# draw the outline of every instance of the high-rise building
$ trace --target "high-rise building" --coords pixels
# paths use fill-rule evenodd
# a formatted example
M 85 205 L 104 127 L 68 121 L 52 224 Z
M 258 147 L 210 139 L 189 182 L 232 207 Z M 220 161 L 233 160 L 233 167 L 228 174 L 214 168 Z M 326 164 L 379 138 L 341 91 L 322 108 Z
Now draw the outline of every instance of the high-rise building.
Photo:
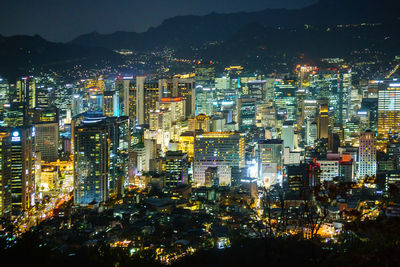
M 186 110 L 185 105 L 186 107 L 185 101 L 183 98 L 179 97 L 164 97 L 166 98 L 161 98 L 161 100 L 156 103 L 156 109 L 159 110 L 170 110 L 171 112 L 171 121 L 174 122 L 181 120 L 183 120 L 186 116 Z
M 195 67 L 195 77 L 196 83 L 205 86 L 209 86 L 213 84 L 215 75 L 215 68 L 213 62 L 209 62 L 205 63 L 198 62 L 198 63 Z
M 329 124 L 328 107 L 326 104 L 322 104 L 320 107 L 319 114 L 317 119 L 318 129 L 318 139 L 327 138 L 328 138 L 329 132 Z
M 196 110 L 196 92 L 195 83 L 193 79 L 187 78 L 175 78 L 170 79 L 163 79 L 159 81 L 160 90 L 162 97 L 181 97 L 185 100 L 186 106 L 185 105 L 186 110 L 185 113 L 187 117 L 194 115 Z
M 115 92 L 113 91 L 104 91 L 103 96 L 103 106 L 102 108 L 104 117 L 105 116 L 110 117 L 114 116 L 114 107 L 115 99 L 114 101 L 115 96 Z
M 105 125 L 108 133 L 109 153 L 109 163 L 108 192 L 110 196 L 115 195 L 119 195 L 123 194 L 124 190 L 124 186 L 128 176 L 129 168 L 129 157 L 130 135 L 130 119 L 126 116 L 122 116 L 120 117 L 109 117 L 104 119 L 101 123 Z
M 247 85 L 248 85 L 248 97 L 257 99 L 257 101 L 263 101 L 265 100 L 266 92 L 266 81 L 262 80 L 252 80 L 254 81 L 249 81 Z
M 27 107 L 27 108 L 32 109 L 36 107 L 36 87 L 35 78 L 33 77 L 23 77 L 21 80 L 17 81 L 16 88 L 17 95 L 17 99 L 12 100 L 18 102 L 25 102 Z
M 108 192 L 109 174 L 109 160 L 110 152 L 109 137 L 107 128 L 94 121 L 93 122 L 81 125 L 76 127 L 74 135 L 75 143 L 74 170 L 74 200 L 76 204 L 89 204 L 93 202 L 103 202 L 107 200 L 109 196 Z
M 35 109 L 33 114 L 34 132 L 35 137 L 34 139 L 35 151 L 39 151 L 41 154 L 41 159 L 47 162 L 57 161 L 58 157 L 59 137 L 59 129 L 58 108 L 48 108 L 46 109 Z
M 295 81 L 291 79 L 288 79 L 284 80 L 276 80 L 274 87 L 275 87 L 274 97 L 275 101 L 275 106 L 277 110 L 281 109 L 282 110 L 286 110 L 287 118 L 287 119 L 294 120 L 296 115 L 297 110 L 296 107 L 296 90 Z
M 400 133 L 400 83 L 392 80 L 388 80 L 381 83 L 379 87 L 378 96 L 378 139 L 388 140 L 390 135 Z
M 351 102 L 350 98 L 352 87 L 352 74 L 350 70 L 339 71 L 335 70 L 320 70 L 314 74 L 310 76 L 310 87 L 316 90 L 317 99 L 322 100 L 327 100 L 329 107 L 333 109 L 333 115 L 334 123 L 342 125 L 349 116 L 349 111 Z
M 216 167 L 208 167 L 205 172 L 205 186 L 207 187 L 211 187 L 215 186 L 215 187 L 219 186 L 218 168 Z
M 138 125 L 149 124 L 150 115 L 149 115 L 151 111 L 156 109 L 156 104 L 161 98 L 161 93 L 158 81 L 146 81 L 146 77 L 142 76 L 138 76 L 136 79 L 136 117 Z
M 12 183 L 12 208 L 14 214 L 27 209 L 33 205 L 35 184 L 34 186 L 34 166 L 33 161 L 34 157 L 33 152 L 33 128 L 28 126 L 24 126 L 11 129 L 11 155 L 12 159 L 11 163 Z
M 210 118 L 208 115 L 204 114 L 200 114 L 195 117 L 191 119 L 189 119 L 189 131 L 192 131 L 201 130 L 205 132 L 209 132 L 210 130 Z
M 371 131 L 367 131 L 361 134 L 359 140 L 359 161 L 358 176 L 362 178 L 366 176 L 366 175 L 371 176 L 375 176 L 377 168 L 376 153 L 376 141 L 375 134 Z
M 0 133 L 0 218 L 5 217 L 10 217 L 12 210 L 12 186 L 11 159 L 12 161 L 11 154 L 11 138 L 10 134 L 6 131 Z
M 195 139 L 194 150 L 194 179 L 195 185 L 205 185 L 205 172 L 208 167 L 219 167 L 226 166 L 233 169 L 234 168 L 239 169 L 244 167 L 244 137 L 242 134 L 231 132 L 210 132 L 199 135 L 197 135 Z M 226 185 L 231 184 L 230 177 L 220 177 L 220 184 L 224 184 Z
M 242 130 L 246 130 L 256 125 L 256 107 L 257 99 L 255 98 L 239 98 L 238 101 L 238 110 L 237 112 L 238 116 L 239 128 Z
M 328 153 L 326 158 L 320 159 L 316 161 L 320 166 L 321 173 L 320 176 L 320 180 L 321 182 L 326 181 L 334 181 L 332 180 L 339 177 L 339 167 L 340 159 L 339 154 L 330 154 Z
M 188 184 L 188 161 L 187 154 L 183 153 L 180 151 L 167 151 L 165 159 L 165 170 L 166 174 L 165 179 L 165 186 L 172 188 L 176 187 L 180 185 Z
M 3 120 L 4 118 L 4 114 L 7 106 L 10 106 L 10 87 L 7 81 L 7 80 L 4 79 L 0 77 L 0 120 Z
M 293 121 L 285 121 L 282 126 L 282 129 L 281 138 L 283 141 L 284 148 L 287 147 L 289 147 L 290 151 L 293 151 L 294 149 L 295 138 L 294 131 Z
M 131 82 L 133 78 L 134 77 L 126 77 L 118 76 L 115 82 L 115 86 L 119 96 L 119 116 L 132 116 L 132 114 L 130 114 L 130 102 L 132 101 L 131 96 Z
M 309 178 L 308 180 L 307 173 L 307 168 L 306 164 L 298 164 L 300 165 L 296 165 L 286 166 L 286 171 L 285 180 L 283 184 L 283 187 L 288 189 L 292 191 L 298 191 L 308 186 Z
M 196 88 L 196 100 L 195 98 L 196 104 L 196 115 L 201 114 L 206 114 L 210 116 L 213 115 L 214 111 L 214 101 L 216 101 L 216 92 L 215 88 L 211 88 L 200 86 L 202 85 L 197 85 Z
M 282 169 L 283 163 L 282 159 L 283 153 L 283 141 L 278 139 L 270 139 L 268 140 L 260 140 L 258 144 L 258 169 L 260 181 L 264 186 L 269 187 L 274 184 L 282 182 Z
M 307 119 L 306 126 L 306 140 L 307 146 L 313 147 L 314 145 L 314 143 L 317 138 L 317 134 L 318 130 L 317 123 L 311 120 L 312 119 Z
M 42 159 L 47 162 L 52 162 L 57 161 L 58 157 L 59 137 L 59 128 L 58 121 L 54 123 L 43 123 L 35 124 L 35 145 L 38 151 L 40 151 Z

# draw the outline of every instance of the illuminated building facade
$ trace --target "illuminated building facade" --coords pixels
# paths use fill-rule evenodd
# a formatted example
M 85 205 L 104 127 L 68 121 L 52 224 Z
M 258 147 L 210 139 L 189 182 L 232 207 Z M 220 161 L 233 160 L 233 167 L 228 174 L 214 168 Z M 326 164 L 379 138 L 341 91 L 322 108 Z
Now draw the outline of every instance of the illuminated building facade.
M 36 107 L 36 85 L 35 78 L 33 77 L 23 77 L 21 80 L 17 81 L 16 86 L 17 98 L 12 100 L 18 102 L 25 102 L 27 107 L 28 108 L 32 109 Z
M 103 99 L 102 103 L 103 105 L 102 109 L 103 113 L 103 116 L 111 117 L 114 116 L 114 98 L 115 92 L 113 91 L 105 91 L 103 94 Z
M 281 138 L 283 141 L 284 148 L 288 147 L 291 150 L 289 151 L 293 151 L 294 150 L 295 138 L 294 130 L 293 121 L 285 121 L 282 126 Z
M 297 110 L 296 105 L 296 88 L 294 80 L 278 80 L 280 79 L 276 80 L 274 86 L 275 90 L 274 95 L 275 105 L 276 109 L 281 109 L 286 110 L 287 114 L 287 119 L 291 119 L 294 120 L 296 115 Z
M 400 83 L 393 81 L 386 81 L 381 83 L 379 88 L 378 95 L 378 139 L 388 140 L 390 135 L 393 134 L 400 133 Z
M 178 149 L 184 153 L 188 154 L 188 158 L 189 162 L 192 162 L 194 157 L 194 149 L 195 133 L 191 132 L 185 132 L 181 134 L 179 138 Z
M 317 119 L 318 129 L 318 138 L 320 139 L 324 138 L 328 138 L 329 132 L 329 120 L 328 109 L 328 105 L 324 104 L 323 103 L 320 107 L 319 114 Z
M 35 145 L 37 150 L 41 152 L 41 157 L 43 161 L 50 162 L 57 161 L 58 157 L 59 130 L 58 122 L 53 123 L 45 123 L 35 124 Z
M 10 217 L 12 210 L 12 183 L 11 176 L 12 178 L 11 167 L 11 138 L 10 133 L 6 132 L 0 132 L 0 175 L 0 218 L 5 217 Z
M 205 172 L 208 167 L 220 167 L 226 173 L 226 168 L 221 166 L 226 166 L 230 168 L 240 168 L 244 167 L 244 136 L 238 133 L 228 132 L 209 132 L 196 136 L 194 146 L 194 181 L 195 185 L 205 185 Z M 232 184 L 228 176 L 220 177 L 220 184 L 228 185 Z
M 377 168 L 376 153 L 376 141 L 375 134 L 371 131 L 367 131 L 361 134 L 359 140 L 359 157 L 358 174 L 361 178 L 367 176 L 365 175 L 371 176 L 375 176 Z
M 41 167 L 41 171 L 40 180 L 36 182 L 38 183 L 37 186 L 38 187 L 40 191 L 44 191 L 45 192 L 53 189 L 56 187 L 58 180 L 58 174 L 59 170 L 57 166 L 48 165 L 44 165 L 42 166 Z
M 195 117 L 196 118 L 189 119 L 189 131 L 192 131 L 201 130 L 205 132 L 209 132 L 210 130 L 210 118 L 208 115 L 204 114 L 200 114 Z
M 171 112 L 171 118 L 172 122 L 177 122 L 175 121 L 183 120 L 186 116 L 186 107 L 185 109 L 186 104 L 184 99 L 180 97 L 164 97 L 166 98 L 161 98 L 161 100 L 156 103 L 156 109 L 161 111 L 162 110 L 170 110 Z
M 136 79 L 136 116 L 138 125 L 149 124 L 150 114 L 151 110 L 155 110 L 156 108 L 157 101 L 159 101 L 161 97 L 161 93 L 158 81 L 146 81 L 146 77 L 142 76 L 138 76 Z
M 306 142 L 308 146 L 313 147 L 316 139 L 317 139 L 317 134 L 318 130 L 317 123 L 313 121 L 310 119 L 308 119 L 306 123 Z
M 108 137 L 108 132 L 105 126 L 95 122 L 77 126 L 74 136 L 75 141 L 74 172 L 74 200 L 76 204 L 85 205 L 94 202 L 103 202 L 107 200 L 109 195 L 108 190 L 109 163 L 110 149 Z
M 134 116 L 134 114 L 130 114 L 130 102 L 132 101 L 131 96 L 131 89 L 130 91 L 131 86 L 131 82 L 133 78 L 134 77 L 124 77 L 118 76 L 115 82 L 115 86 L 119 96 L 119 116 Z
M 278 183 L 282 184 L 282 169 L 283 163 L 282 159 L 283 153 L 283 141 L 278 139 L 271 139 L 267 140 L 260 140 L 258 144 L 258 169 L 260 181 L 265 187 L 269 187 L 273 185 Z
M 7 80 L 4 79 L 0 77 L 0 120 L 1 122 L 4 118 L 4 114 L 6 110 L 7 109 L 5 108 L 10 106 L 10 87 L 7 81 Z
M 259 101 L 263 101 L 265 99 L 266 91 L 266 81 L 262 80 L 252 80 L 254 81 L 250 81 L 247 83 L 248 89 L 248 96 L 251 98 L 256 98 L 258 102 Z
M 205 174 L 205 186 L 207 187 L 211 187 L 215 186 L 215 187 L 219 186 L 218 169 L 217 167 L 210 167 L 206 169 Z
M 165 164 L 165 170 L 166 174 L 165 179 L 165 186 L 172 188 L 176 187 L 180 185 L 188 184 L 188 159 L 187 154 L 183 153 L 180 151 L 169 151 L 166 153 Z
M 27 209 L 33 205 L 34 195 L 34 190 L 35 186 L 34 183 L 33 144 L 33 131 L 32 127 L 25 126 L 25 127 L 12 128 L 11 133 L 11 147 L 12 159 L 11 163 L 12 183 L 12 206 L 14 214 Z
M 238 101 L 238 113 L 237 111 L 238 116 L 239 128 L 242 130 L 250 129 L 252 127 L 256 125 L 256 115 L 257 99 L 255 98 L 239 98 Z
M 197 85 L 196 88 L 196 100 L 195 98 L 196 104 L 196 115 L 201 114 L 205 114 L 210 116 L 213 115 L 214 111 L 214 101 L 216 101 L 216 92 L 215 88 L 210 88 Z
M 185 116 L 189 117 L 195 114 L 196 108 L 196 91 L 194 79 L 188 78 L 179 78 L 175 77 L 171 79 L 163 79 L 159 81 L 160 92 L 162 97 L 181 97 L 185 102 Z
M 207 86 L 212 85 L 213 81 L 214 83 L 215 72 L 215 68 L 213 63 L 212 62 L 208 63 L 200 63 L 195 66 L 195 77 L 196 83 L 202 85 Z

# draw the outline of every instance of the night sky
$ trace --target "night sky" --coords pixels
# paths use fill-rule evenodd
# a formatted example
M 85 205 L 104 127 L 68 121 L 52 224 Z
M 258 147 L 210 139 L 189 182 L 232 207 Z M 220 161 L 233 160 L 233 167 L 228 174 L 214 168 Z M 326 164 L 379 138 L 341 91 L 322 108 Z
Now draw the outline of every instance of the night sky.
M 0 0 L 0 34 L 7 36 L 19 34 L 38 34 L 51 41 L 67 41 L 71 40 L 79 35 L 95 31 L 102 33 L 111 33 L 118 30 L 139 32 L 146 31 L 149 27 L 159 25 L 164 19 L 180 15 L 204 15 L 212 12 L 227 13 L 242 11 L 255 11 L 267 8 L 297 8 L 309 5 L 317 0 Z

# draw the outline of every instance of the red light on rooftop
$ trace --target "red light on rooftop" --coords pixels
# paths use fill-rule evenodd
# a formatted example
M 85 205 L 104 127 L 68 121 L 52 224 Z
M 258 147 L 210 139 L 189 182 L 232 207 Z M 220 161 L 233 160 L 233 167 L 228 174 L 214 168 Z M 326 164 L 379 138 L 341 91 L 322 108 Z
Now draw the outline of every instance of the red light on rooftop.
M 351 159 L 351 155 L 347 154 L 343 154 L 342 157 L 342 161 L 345 162 L 349 162 Z
M 161 102 L 175 102 L 180 101 L 183 99 L 180 97 L 176 97 L 172 98 L 163 98 L 162 97 Z

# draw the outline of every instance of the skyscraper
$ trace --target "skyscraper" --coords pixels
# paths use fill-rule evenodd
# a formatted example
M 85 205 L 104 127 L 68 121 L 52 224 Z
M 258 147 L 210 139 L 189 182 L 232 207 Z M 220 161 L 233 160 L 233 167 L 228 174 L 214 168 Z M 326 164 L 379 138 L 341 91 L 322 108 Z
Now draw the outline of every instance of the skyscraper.
M 12 208 L 12 183 L 11 176 L 12 178 L 11 167 L 11 137 L 9 133 L 5 131 L 6 132 L 0 132 L 0 192 L 0 217 L 7 217 L 11 216 Z
M 85 124 L 76 127 L 75 134 L 74 133 L 75 145 L 74 170 L 74 200 L 76 204 L 88 204 L 94 201 L 99 202 L 103 202 L 107 200 L 109 196 L 108 193 L 109 159 L 110 149 L 107 128 L 95 121 Z
M 283 151 L 283 141 L 278 139 L 270 139 L 268 140 L 260 140 L 258 144 L 258 163 L 260 182 L 267 187 L 282 182 L 282 169 L 283 163 L 282 159 Z
M 35 78 L 33 77 L 24 77 L 20 79 L 22 80 L 17 81 L 16 88 L 17 95 L 17 99 L 14 99 L 14 101 L 19 102 L 25 102 L 27 107 L 28 108 L 32 109 L 36 107 L 36 87 Z
M 122 116 L 130 116 L 130 106 L 129 104 L 131 100 L 130 97 L 131 79 L 132 81 L 133 77 L 124 77 L 118 76 L 115 82 L 115 86 L 117 91 L 118 91 L 119 97 L 119 115 Z
M 328 109 L 328 105 L 326 104 L 322 104 L 320 107 L 319 114 L 317 119 L 318 129 L 318 139 L 327 138 L 328 138 L 329 122 Z
M 208 167 L 217 167 L 223 170 L 224 166 L 239 169 L 244 167 L 244 136 L 238 133 L 228 132 L 209 132 L 201 135 L 197 135 L 195 139 L 194 150 L 194 181 L 196 185 L 205 185 L 205 172 Z M 225 184 L 227 185 L 231 183 L 230 179 L 231 177 L 226 176 L 224 177 L 220 176 L 220 184 Z M 225 169 L 223 173 L 227 173 Z
M 162 110 L 170 110 L 171 112 L 171 122 L 175 122 L 179 120 L 183 120 L 186 116 L 185 114 L 186 110 L 185 106 L 186 104 L 184 99 L 180 97 L 164 97 L 166 98 L 161 98 L 161 100 L 156 103 L 156 109 L 161 111 Z
M 248 82 L 248 96 L 251 98 L 256 98 L 258 102 L 259 101 L 263 101 L 265 100 L 266 92 L 266 81 L 262 80 L 254 80 Z
M 165 184 L 167 187 L 172 188 L 176 187 L 180 185 L 187 184 L 188 180 L 188 159 L 187 154 L 183 153 L 180 151 L 169 151 L 166 153 L 165 164 L 166 177 Z
M 239 98 L 238 101 L 238 113 L 237 111 L 238 116 L 239 128 L 242 130 L 250 129 L 251 127 L 256 125 L 256 106 L 257 98 Z
M 195 98 L 196 106 L 196 115 L 201 114 L 206 114 L 210 116 L 213 115 L 214 109 L 214 99 L 216 102 L 216 95 L 215 88 L 209 88 L 198 85 L 196 87 L 196 100 Z
M 150 114 L 151 110 L 155 110 L 157 103 L 161 98 L 161 93 L 158 81 L 146 81 L 146 77 L 142 76 L 138 76 L 136 79 L 136 113 L 137 123 L 140 125 L 149 124 Z
M 366 132 L 361 134 L 359 140 L 359 169 L 358 174 L 360 178 L 367 176 L 365 175 L 371 176 L 375 176 L 377 168 L 376 153 L 376 142 L 375 133 L 370 131 L 366 131 Z
M 104 91 L 103 96 L 103 106 L 102 108 L 104 117 L 105 116 L 110 117 L 114 116 L 114 104 L 115 92 L 113 91 Z
M 7 80 L 4 79 L 0 77 L 0 120 L 3 120 L 4 118 L 5 108 L 10 105 L 10 87 L 7 81 Z
M 195 114 L 196 108 L 196 92 L 195 83 L 193 79 L 187 78 L 175 78 L 170 79 L 163 79 L 159 81 L 160 89 L 162 97 L 181 97 L 185 100 L 186 104 L 185 108 L 186 108 L 185 114 L 189 117 Z
M 388 80 L 381 83 L 379 87 L 378 96 L 378 139 L 388 140 L 390 135 L 393 134 L 400 133 L 400 83 L 392 80 Z
M 283 140 L 283 144 L 284 148 L 287 147 L 289 147 L 290 151 L 293 151 L 294 149 L 294 139 L 295 139 L 293 122 L 291 121 L 285 121 L 283 124 L 282 128 L 281 139 Z
M 35 184 L 34 183 L 33 144 L 32 136 L 33 132 L 32 127 L 26 126 L 11 129 L 11 154 L 12 159 L 11 163 L 12 185 L 12 206 L 14 214 L 27 209 L 33 204 Z
M 306 141 L 307 145 L 313 147 L 314 145 L 314 143 L 317 138 L 317 134 L 318 130 L 317 123 L 312 121 L 311 119 L 307 119 L 306 126 Z

